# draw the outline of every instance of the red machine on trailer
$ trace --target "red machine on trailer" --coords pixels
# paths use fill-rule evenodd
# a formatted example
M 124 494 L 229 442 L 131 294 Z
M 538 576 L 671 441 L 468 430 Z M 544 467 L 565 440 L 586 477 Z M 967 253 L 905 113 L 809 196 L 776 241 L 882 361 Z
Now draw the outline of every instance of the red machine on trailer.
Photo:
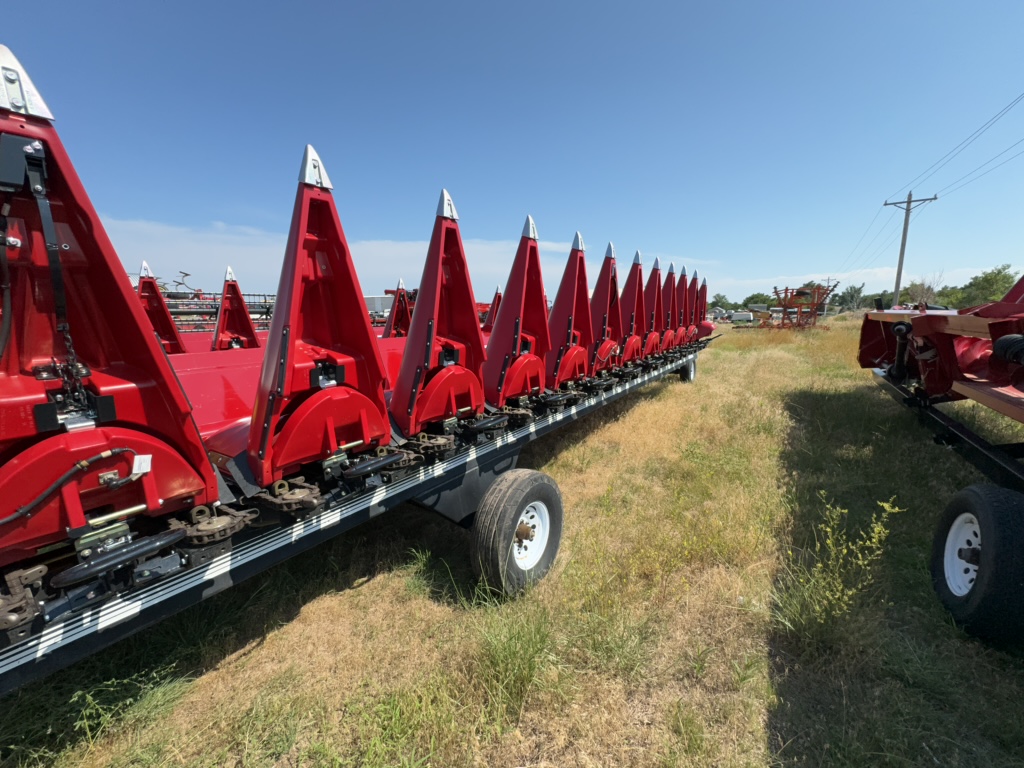
M 0 46 L 0 499 L 0 694 L 74 661 L 408 500 L 472 529 L 472 565 L 489 585 L 511 595 L 545 575 L 558 551 L 562 521 L 561 497 L 552 479 L 514 467 L 523 445 L 667 374 L 693 378 L 697 353 L 708 344 L 702 288 L 688 287 L 686 330 L 670 347 L 657 341 L 677 320 L 660 305 L 664 291 L 656 268 L 648 285 L 653 307 L 645 313 L 639 259 L 630 274 L 630 327 L 623 328 L 611 246 L 592 301 L 588 302 L 582 238 L 577 234 L 551 315 L 546 310 L 535 225 L 529 217 L 504 293 L 492 306 L 493 328 L 481 330 L 454 204 L 443 190 L 415 300 L 399 286 L 388 322 L 378 336 L 371 324 L 324 165 L 311 146 L 305 149 L 270 330 L 258 326 L 229 267 L 211 326 L 187 332 L 211 307 L 172 307 L 147 267 L 133 289 L 51 124 L 52 116 L 13 55 Z
M 937 440 L 956 449 L 999 485 L 973 485 L 956 494 L 940 517 L 934 539 L 931 562 L 932 581 L 941 602 L 966 630 L 983 637 L 1000 640 L 1018 639 L 1024 629 L 1024 466 L 1019 461 L 1024 455 L 1024 443 L 994 445 L 936 406 L 959 400 L 973 400 L 1019 422 L 1024 422 L 1024 277 L 1000 301 L 960 310 L 912 309 L 877 309 L 865 315 L 860 338 L 859 365 L 872 369 L 877 382 L 902 403 L 914 409 L 938 433 Z

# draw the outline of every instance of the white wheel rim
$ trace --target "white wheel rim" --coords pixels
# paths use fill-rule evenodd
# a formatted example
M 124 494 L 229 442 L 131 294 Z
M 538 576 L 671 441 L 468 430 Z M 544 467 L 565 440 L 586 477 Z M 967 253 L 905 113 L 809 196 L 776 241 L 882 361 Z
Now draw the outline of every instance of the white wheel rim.
M 512 545 L 514 562 L 519 569 L 527 571 L 535 567 L 540 561 L 546 549 L 550 535 L 550 514 L 545 504 L 539 501 L 535 501 L 528 505 L 522 512 L 513 532 L 513 540 Z
M 981 547 L 980 528 L 977 518 L 969 513 L 963 513 L 954 520 L 947 534 L 944 556 L 944 573 L 947 586 L 955 596 L 962 597 L 968 594 L 975 584 L 978 568 L 976 564 Z M 968 561 L 965 557 L 970 557 L 974 563 Z

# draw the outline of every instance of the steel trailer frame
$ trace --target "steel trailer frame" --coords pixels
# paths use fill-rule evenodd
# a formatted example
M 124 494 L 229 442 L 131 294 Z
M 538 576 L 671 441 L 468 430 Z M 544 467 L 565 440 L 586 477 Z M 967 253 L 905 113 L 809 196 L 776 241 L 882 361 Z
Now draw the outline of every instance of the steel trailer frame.
M 935 407 L 943 403 L 954 402 L 953 398 L 939 397 L 923 398 L 904 386 L 893 382 L 882 368 L 873 368 L 872 374 L 876 384 L 886 393 L 902 404 L 912 409 L 924 424 L 936 432 L 935 442 L 952 448 L 966 460 L 995 483 L 1024 494 L 1024 465 L 1018 459 L 1024 459 L 1024 443 L 994 444 L 982 437 L 958 420 Z
M 195 565 L 140 589 L 128 591 L 51 624 L 29 638 L 0 649 L 0 695 L 4 695 L 74 663 L 152 625 L 388 511 L 408 501 L 430 509 L 461 525 L 471 519 L 481 498 L 495 476 L 514 468 L 523 446 L 674 372 L 691 381 L 698 354 L 712 339 L 693 341 L 681 355 L 661 361 L 650 361 L 649 369 L 603 391 L 582 397 L 579 402 L 539 417 L 523 426 L 461 449 L 447 459 L 438 460 L 389 483 L 354 493 L 332 496 L 322 511 L 288 524 L 253 530 L 204 564 Z

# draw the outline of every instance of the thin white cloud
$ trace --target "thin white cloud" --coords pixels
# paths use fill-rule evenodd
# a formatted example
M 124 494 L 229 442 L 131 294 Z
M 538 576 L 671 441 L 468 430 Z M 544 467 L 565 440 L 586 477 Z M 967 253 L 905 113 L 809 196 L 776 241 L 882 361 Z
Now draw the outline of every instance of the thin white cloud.
M 226 267 L 231 266 L 245 292 L 274 292 L 277 287 L 287 234 L 215 222 L 202 229 L 141 220 L 123 220 L 103 216 L 103 222 L 127 272 L 135 274 L 145 259 L 157 275 L 171 283 L 179 271 L 190 273 L 189 285 L 216 290 L 222 281 Z M 681 257 L 673 254 L 649 252 L 642 255 L 647 268 L 659 257 L 663 270 L 672 262 L 693 274 L 694 267 L 707 279 L 710 293 L 722 293 L 735 302 L 754 292 L 769 291 L 774 287 L 797 286 L 811 280 L 838 279 L 842 286 L 865 284 L 866 293 L 893 289 L 895 267 L 881 267 L 831 275 L 813 272 L 754 277 L 729 274 L 720 262 Z M 368 295 L 379 295 L 402 279 L 408 287 L 416 286 L 420 279 L 428 241 L 367 240 L 350 243 L 363 291 Z M 489 301 L 496 285 L 504 286 L 519 240 L 492 240 L 468 239 L 464 243 L 477 300 Z M 540 241 L 545 288 L 553 301 L 571 245 L 567 242 Z M 948 285 L 960 285 L 992 265 L 958 268 L 939 275 L 904 275 L 904 286 L 916 278 Z M 605 249 L 591 248 L 588 259 L 588 274 L 592 288 Z M 628 256 L 619 252 L 620 280 L 624 279 Z
M 205 228 L 192 228 L 141 220 L 125 220 L 103 217 L 103 222 L 126 270 L 136 274 L 144 259 L 157 275 L 171 283 L 181 271 L 189 274 L 187 281 L 191 286 L 212 289 L 219 287 L 227 267 L 231 266 L 245 292 L 273 292 L 277 288 L 287 235 L 217 222 Z M 349 242 L 362 288 L 367 295 L 379 295 L 402 279 L 411 287 L 420 282 L 428 241 L 369 240 Z M 475 292 L 480 300 L 490 299 L 496 285 L 504 286 L 519 240 L 496 241 L 467 239 L 464 243 Z M 540 249 L 546 290 L 553 299 L 571 246 L 568 242 L 540 241 Z

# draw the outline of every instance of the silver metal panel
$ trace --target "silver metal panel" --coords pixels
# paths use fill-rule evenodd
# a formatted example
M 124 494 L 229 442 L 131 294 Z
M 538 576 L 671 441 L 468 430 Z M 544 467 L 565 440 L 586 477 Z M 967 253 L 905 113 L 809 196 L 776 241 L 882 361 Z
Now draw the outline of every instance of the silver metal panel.
M 11 51 L 5 46 L 0 45 L 0 109 L 50 120 L 55 119 L 20 63 Z
M 458 220 L 458 214 L 451 197 L 446 189 L 442 189 L 436 215 L 445 218 L 453 220 Z
M 577 231 L 572 245 L 572 249 L 583 251 L 585 251 L 585 246 L 580 232 Z
M 299 177 L 299 182 L 326 189 L 334 189 L 323 164 L 312 145 L 307 145 L 305 150 Z
M 538 239 L 537 229 L 532 216 L 528 215 L 523 229 L 522 236 L 534 240 Z

